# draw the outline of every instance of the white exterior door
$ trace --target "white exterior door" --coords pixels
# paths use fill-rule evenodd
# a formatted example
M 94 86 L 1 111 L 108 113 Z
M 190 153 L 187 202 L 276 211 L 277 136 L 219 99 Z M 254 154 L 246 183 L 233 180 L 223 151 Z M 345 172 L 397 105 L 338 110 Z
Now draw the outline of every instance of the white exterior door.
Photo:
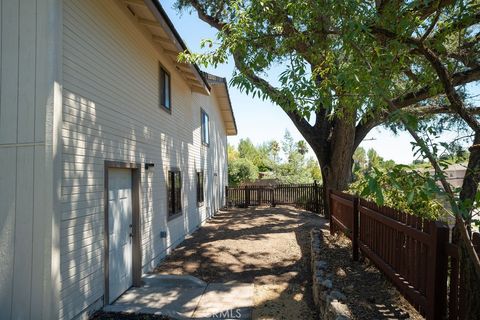
M 113 302 L 124 292 L 132 286 L 132 239 L 131 235 L 132 231 L 132 172 L 128 169 L 108 169 L 108 196 L 109 254 L 108 270 L 109 282 L 109 303 Z

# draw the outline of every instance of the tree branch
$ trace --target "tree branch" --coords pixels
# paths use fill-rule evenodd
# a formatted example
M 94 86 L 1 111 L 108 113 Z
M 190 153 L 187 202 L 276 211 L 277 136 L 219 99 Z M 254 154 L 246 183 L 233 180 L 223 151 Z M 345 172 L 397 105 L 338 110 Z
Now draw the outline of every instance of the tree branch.
M 452 4 L 456 1 L 452 0 L 433 0 L 431 1 L 419 1 L 420 5 L 418 6 L 413 10 L 414 14 L 422 19 L 425 19 L 431 15 L 436 11 Z
M 251 83 L 264 92 L 267 96 L 284 110 L 297 127 L 301 131 L 311 135 L 313 134 L 313 129 L 306 119 L 300 116 L 297 112 L 290 110 L 285 107 L 287 104 L 292 106 L 296 105 L 296 104 L 292 97 L 285 94 L 270 84 L 269 82 L 257 75 L 251 70 L 244 65 L 243 60 L 239 53 L 234 53 L 233 56 L 235 65 L 238 69 Z
M 416 91 L 410 92 L 391 100 L 395 107 L 399 109 L 406 108 L 411 106 L 426 99 L 434 97 L 442 93 L 441 91 L 436 90 L 432 90 L 432 86 L 426 86 Z M 388 118 L 389 112 L 377 112 L 376 116 L 362 119 L 357 126 L 356 132 L 356 139 L 355 144 L 356 148 L 371 130 L 385 121 Z M 451 81 L 454 86 L 460 86 L 475 81 L 480 80 L 480 66 L 475 68 L 453 74 L 451 77 Z M 447 113 L 442 111 L 437 112 L 440 113 Z M 479 114 L 476 111 L 475 114 Z M 412 112 L 413 110 L 408 111 Z
M 405 120 L 401 120 L 401 121 L 407 130 L 414 139 L 429 160 L 435 171 L 435 173 L 439 179 L 442 185 L 449 198 L 452 207 L 456 206 L 455 200 L 454 193 L 450 185 L 447 181 L 439 164 L 435 156 L 430 150 L 425 142 L 409 124 Z M 399 110 L 391 100 L 386 100 L 389 107 L 390 112 L 395 112 Z
M 422 42 L 429 36 L 434 29 L 434 28 L 438 21 L 441 13 L 441 10 L 438 10 L 438 6 L 437 8 L 437 12 L 434 19 L 427 30 L 426 31 L 423 35 L 421 39 Z
M 469 150 L 470 152 L 468 164 L 466 172 L 464 178 L 460 195 L 460 200 L 464 201 L 472 194 L 476 194 L 480 180 L 480 133 L 476 133 L 474 138 L 473 145 Z M 474 203 L 472 201 L 467 209 L 468 214 L 469 212 L 469 217 L 466 217 L 467 222 L 469 223 L 471 218 L 471 211 Z
M 426 99 L 439 95 L 444 92 L 438 90 L 432 91 L 432 86 L 428 85 L 416 91 L 407 93 L 403 95 L 392 100 L 392 101 L 398 108 L 402 108 L 407 107 Z M 451 77 L 451 81 L 454 86 L 458 86 L 466 84 L 471 82 L 480 80 L 480 65 L 478 67 L 453 74 Z
M 440 106 L 416 106 L 404 108 L 403 111 L 410 114 L 419 116 L 423 116 L 439 114 L 456 114 L 456 111 L 452 110 L 452 107 L 448 105 L 442 105 Z M 469 113 L 473 115 L 480 115 L 480 107 L 467 107 L 466 110 Z
M 440 60 L 433 51 L 426 47 L 422 43 L 418 47 L 419 50 L 425 57 L 430 63 L 435 70 L 440 80 L 445 91 L 445 93 L 450 103 L 452 110 L 458 113 L 461 118 L 476 132 L 480 132 L 480 124 L 476 118 L 468 112 L 463 103 L 463 101 L 457 92 L 453 83 L 452 82 L 448 72 Z
M 218 10 L 216 16 L 212 16 L 208 14 L 205 8 L 196 0 L 189 0 L 189 3 L 196 9 L 198 17 L 203 21 L 205 22 L 214 28 L 220 31 L 226 26 L 226 23 L 222 22 L 218 17 L 218 12 L 220 12 L 220 10 Z

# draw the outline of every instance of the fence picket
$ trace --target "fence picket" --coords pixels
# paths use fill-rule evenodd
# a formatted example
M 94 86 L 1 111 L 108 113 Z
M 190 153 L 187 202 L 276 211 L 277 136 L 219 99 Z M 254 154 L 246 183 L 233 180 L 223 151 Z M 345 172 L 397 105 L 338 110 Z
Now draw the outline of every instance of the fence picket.
M 325 213 L 324 212 L 323 198 L 319 196 L 322 191 L 323 187 L 316 182 L 312 184 L 285 184 L 270 186 L 253 186 L 247 185 L 239 187 L 227 187 L 225 193 L 227 200 L 227 204 L 231 206 L 243 206 L 241 207 L 268 205 L 272 206 L 281 205 L 293 205 L 299 208 L 321 214 Z
M 339 192 L 328 190 L 328 200 L 330 204 L 330 232 L 342 231 L 352 239 L 352 253 L 353 259 L 357 259 L 356 247 L 358 242 L 359 250 L 372 261 L 398 288 L 408 301 L 422 314 L 428 319 L 436 319 L 445 318 L 447 314 L 447 294 L 450 298 L 448 310 L 452 319 L 458 320 L 456 314 L 462 316 L 458 301 L 463 301 L 463 292 L 454 286 L 462 287 L 462 278 L 454 274 L 458 272 L 458 264 L 446 249 L 449 244 L 449 228 L 443 223 L 424 219 L 390 208 L 380 207 L 373 203 Z M 454 276 L 457 280 L 452 281 L 447 293 L 447 270 L 450 270 L 450 277 Z M 475 235 L 472 243 L 480 248 L 480 235 Z M 450 255 L 450 267 L 447 263 Z

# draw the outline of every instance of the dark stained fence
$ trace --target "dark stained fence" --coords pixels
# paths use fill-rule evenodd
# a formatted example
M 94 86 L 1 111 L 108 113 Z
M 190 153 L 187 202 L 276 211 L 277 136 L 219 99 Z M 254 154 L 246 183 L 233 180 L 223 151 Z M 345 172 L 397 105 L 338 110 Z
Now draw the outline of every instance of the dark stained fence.
M 247 185 L 239 187 L 226 187 L 227 203 L 228 206 L 244 207 L 255 206 L 293 205 L 298 208 L 322 214 L 324 213 L 323 197 L 322 196 L 323 190 L 321 185 L 315 183 L 311 184 L 285 184 L 270 186 L 263 186 Z
M 465 295 L 465 281 L 460 271 L 461 266 L 460 263 L 460 251 L 458 245 L 450 243 L 447 246 L 447 252 L 449 259 L 449 264 L 448 277 L 449 281 L 448 290 L 448 320 L 461 320 L 466 319 L 465 308 L 466 310 L 464 303 L 466 298 Z M 480 255 L 480 233 L 476 232 L 472 236 L 472 242 L 478 255 Z
M 356 211 L 355 204 L 355 197 L 352 195 L 335 191 L 330 191 L 330 195 L 329 198 L 331 211 L 335 213 L 331 217 L 332 222 L 330 225 L 331 229 L 331 233 L 341 231 L 351 239 L 352 239 L 352 235 L 354 222 L 353 220 L 355 215 L 352 212 Z
M 457 246 L 449 242 L 449 228 L 445 223 L 437 221 L 431 221 L 387 207 L 380 207 L 373 203 L 341 192 L 329 191 L 330 209 L 330 229 L 332 233 L 339 231 L 344 232 L 352 241 L 353 259 L 357 261 L 359 250 L 374 263 L 396 286 L 405 298 L 423 315 L 428 319 L 439 319 L 446 318 L 460 320 L 465 318 L 462 306 L 465 299 L 463 290 L 464 282 L 460 276 L 459 251 Z M 472 241 L 478 253 L 480 250 L 480 233 L 473 234 Z
M 430 319 L 441 319 L 446 312 L 447 272 L 447 264 L 446 245 L 448 241 L 449 230 L 447 224 L 427 220 L 386 207 L 379 207 L 373 203 L 360 199 L 358 208 L 359 218 L 359 234 L 358 241 L 361 252 L 377 265 L 390 279 L 411 304 L 423 315 Z

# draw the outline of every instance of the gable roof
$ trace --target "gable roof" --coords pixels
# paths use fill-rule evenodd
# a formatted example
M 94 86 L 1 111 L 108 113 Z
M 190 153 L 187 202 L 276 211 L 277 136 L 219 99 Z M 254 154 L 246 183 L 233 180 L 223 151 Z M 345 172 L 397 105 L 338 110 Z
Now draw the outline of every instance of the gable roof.
M 221 115 L 223 119 L 225 126 L 226 130 L 226 134 L 231 136 L 237 134 L 237 128 L 230 97 L 227 83 L 226 78 L 220 77 L 205 72 L 201 72 L 206 79 L 211 87 L 212 92 L 214 92 L 217 97 L 220 107 Z
M 121 0 L 127 12 L 137 24 L 151 39 L 159 50 L 166 55 L 170 57 L 175 67 L 193 91 L 208 95 L 213 91 L 217 97 L 220 107 L 221 115 L 225 125 L 227 135 L 237 135 L 237 128 L 226 79 L 201 71 L 196 64 L 186 63 L 180 63 L 177 61 L 178 53 L 189 50 L 158 0 Z
M 151 40 L 161 52 L 170 57 L 176 68 L 193 91 L 205 94 L 209 94 L 211 89 L 209 84 L 196 64 L 186 63 L 181 63 L 177 61 L 178 53 L 189 50 L 177 31 L 158 0 L 122 0 L 124 6 L 127 8 L 133 19 L 137 24 L 147 35 L 151 36 Z

